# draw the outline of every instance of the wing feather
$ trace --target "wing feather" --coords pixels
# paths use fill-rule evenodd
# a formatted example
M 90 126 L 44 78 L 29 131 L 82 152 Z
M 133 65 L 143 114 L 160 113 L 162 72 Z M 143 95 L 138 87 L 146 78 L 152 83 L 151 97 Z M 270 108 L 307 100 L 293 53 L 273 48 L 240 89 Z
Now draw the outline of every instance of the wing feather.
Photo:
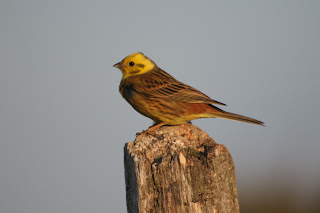
M 147 74 L 143 74 L 143 78 L 138 78 L 134 85 L 134 89 L 138 92 L 143 94 L 148 97 L 164 99 L 168 101 L 180 102 L 191 103 L 202 103 L 211 104 L 226 105 L 222 103 L 214 100 L 198 90 L 181 82 L 178 81 L 167 73 L 159 68 L 158 69 L 160 70 L 156 70 Z

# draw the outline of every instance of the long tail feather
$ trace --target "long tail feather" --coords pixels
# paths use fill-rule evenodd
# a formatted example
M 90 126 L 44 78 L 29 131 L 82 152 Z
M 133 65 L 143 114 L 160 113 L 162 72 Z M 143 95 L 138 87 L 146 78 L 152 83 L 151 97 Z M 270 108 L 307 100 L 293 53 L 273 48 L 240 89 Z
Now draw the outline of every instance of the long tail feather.
M 227 119 L 239 121 L 244 122 L 260 125 L 264 126 L 264 122 L 251 118 L 244 116 L 228 112 L 224 112 L 222 113 L 214 113 L 214 117 L 217 117 Z

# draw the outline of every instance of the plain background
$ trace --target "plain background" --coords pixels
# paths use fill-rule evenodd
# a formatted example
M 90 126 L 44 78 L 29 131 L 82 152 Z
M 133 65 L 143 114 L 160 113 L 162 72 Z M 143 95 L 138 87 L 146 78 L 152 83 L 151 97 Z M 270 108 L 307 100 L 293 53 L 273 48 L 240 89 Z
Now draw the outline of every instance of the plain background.
M 320 195 L 320 156 L 319 129 L 320 89 L 319 85 L 320 45 L 320 2 L 315 0 L 223 1 L 90 1 L 0 0 L 0 213 L 86 213 L 126 212 L 123 160 L 123 144 L 135 140 L 135 133 L 146 129 L 152 124 L 151 120 L 140 115 L 119 95 L 118 88 L 122 72 L 111 66 L 132 53 L 141 51 L 174 77 L 202 91 L 211 97 L 228 105 L 225 110 L 263 120 L 267 127 L 263 127 L 221 119 L 201 119 L 193 122 L 220 143 L 225 144 L 231 152 L 235 163 L 241 212 L 303 212 L 310 212 L 319 207 Z

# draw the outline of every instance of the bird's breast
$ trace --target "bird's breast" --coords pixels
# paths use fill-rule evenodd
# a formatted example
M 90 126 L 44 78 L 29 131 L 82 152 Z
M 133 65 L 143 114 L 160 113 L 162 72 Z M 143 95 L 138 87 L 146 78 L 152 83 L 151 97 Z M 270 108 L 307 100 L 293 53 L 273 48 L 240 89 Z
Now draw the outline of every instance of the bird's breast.
M 134 97 L 136 93 L 135 88 L 134 90 L 133 84 L 121 84 L 119 88 L 119 90 L 121 94 L 123 97 L 124 98 L 129 102 L 131 102 Z

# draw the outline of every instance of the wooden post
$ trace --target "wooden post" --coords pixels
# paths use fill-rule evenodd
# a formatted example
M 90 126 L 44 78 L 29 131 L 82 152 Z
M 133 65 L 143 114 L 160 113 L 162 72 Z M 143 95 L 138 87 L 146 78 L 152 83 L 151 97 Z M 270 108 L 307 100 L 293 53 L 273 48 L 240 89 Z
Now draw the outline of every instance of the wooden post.
M 164 126 L 154 131 L 158 137 L 145 134 L 136 137 L 136 141 L 125 144 L 124 151 L 125 175 L 127 206 L 128 213 L 147 213 L 151 212 L 156 213 L 198 213 L 202 212 L 210 213 L 239 212 L 239 208 L 236 184 L 235 169 L 232 158 L 227 148 L 223 145 L 218 144 L 203 131 L 190 123 L 178 126 Z

